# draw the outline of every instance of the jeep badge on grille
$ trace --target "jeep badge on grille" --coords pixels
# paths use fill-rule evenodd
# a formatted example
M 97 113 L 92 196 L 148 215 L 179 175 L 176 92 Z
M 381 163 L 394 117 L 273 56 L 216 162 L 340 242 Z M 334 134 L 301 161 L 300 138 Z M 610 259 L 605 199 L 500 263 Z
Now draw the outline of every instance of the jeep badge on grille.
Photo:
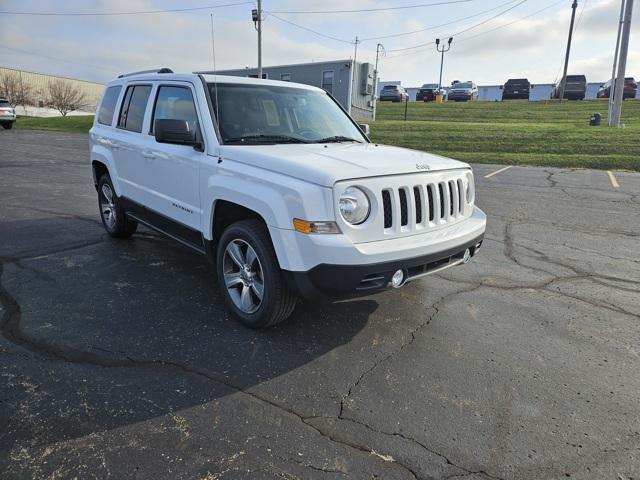
M 430 166 L 427 164 L 416 164 L 416 169 L 419 170 L 430 170 Z

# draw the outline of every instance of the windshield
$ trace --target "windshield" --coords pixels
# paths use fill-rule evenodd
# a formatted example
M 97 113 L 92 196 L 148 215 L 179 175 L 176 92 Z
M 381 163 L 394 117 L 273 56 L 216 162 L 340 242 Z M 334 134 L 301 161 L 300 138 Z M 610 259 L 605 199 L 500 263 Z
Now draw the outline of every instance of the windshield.
M 462 83 L 458 83 L 452 86 L 454 87 L 451 88 L 457 88 L 455 89 L 462 88 L 460 89 L 464 88 L 468 89 L 473 88 L 473 86 L 472 82 L 466 82 Z
M 8 101 L 4 100 L 0 100 L 0 107 L 10 107 L 10 103 Z
M 230 145 L 337 142 L 363 142 L 367 141 L 352 121 L 326 93 L 302 88 L 250 84 L 218 84 L 208 83 L 210 94 L 215 112 L 218 101 L 219 127 L 223 142 Z

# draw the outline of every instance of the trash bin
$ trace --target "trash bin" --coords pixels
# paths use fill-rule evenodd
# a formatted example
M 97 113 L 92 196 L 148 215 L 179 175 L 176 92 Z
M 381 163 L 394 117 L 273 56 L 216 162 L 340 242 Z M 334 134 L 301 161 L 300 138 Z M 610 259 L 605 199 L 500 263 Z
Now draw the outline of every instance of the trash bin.
M 443 103 L 444 99 L 444 95 L 440 94 L 438 94 L 435 99 L 435 103 Z
M 590 119 L 590 126 L 600 126 L 601 124 L 601 114 L 599 113 L 593 113 Z

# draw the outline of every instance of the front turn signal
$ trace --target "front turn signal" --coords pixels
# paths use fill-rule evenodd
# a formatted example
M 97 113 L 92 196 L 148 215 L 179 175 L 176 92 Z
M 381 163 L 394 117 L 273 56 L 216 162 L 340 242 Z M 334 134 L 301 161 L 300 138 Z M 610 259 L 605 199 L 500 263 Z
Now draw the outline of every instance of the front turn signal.
M 341 233 L 336 223 L 331 221 L 310 221 L 298 219 L 293 219 L 293 224 L 295 231 L 305 234 L 337 234 Z

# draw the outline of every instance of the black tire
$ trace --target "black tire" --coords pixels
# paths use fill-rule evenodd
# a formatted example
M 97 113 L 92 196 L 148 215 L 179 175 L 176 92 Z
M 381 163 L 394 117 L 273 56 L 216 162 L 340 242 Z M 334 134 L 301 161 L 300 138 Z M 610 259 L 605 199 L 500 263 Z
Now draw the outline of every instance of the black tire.
M 222 234 L 218 243 L 216 257 L 216 266 L 218 283 L 229 309 L 236 318 L 246 326 L 255 329 L 270 327 L 288 318 L 292 313 L 298 299 L 285 284 L 273 246 L 267 229 L 262 221 L 255 219 L 237 221 L 227 227 Z M 226 254 L 227 248 L 231 243 L 246 244 L 253 249 L 258 260 L 262 275 L 262 299 L 258 300 L 252 288 L 238 284 L 238 289 L 232 292 L 234 287 L 228 287 L 225 278 L 225 269 L 229 275 L 228 265 L 235 266 L 229 261 L 230 256 Z M 256 310 L 251 313 L 247 313 L 237 306 L 232 297 L 232 293 L 237 297 L 245 287 L 250 292 L 254 300 L 259 303 Z
M 13 122 L 8 122 L 6 123 L 2 123 L 2 127 L 7 130 L 12 129 L 13 125 Z
M 127 238 L 134 234 L 137 229 L 138 223 L 126 216 L 119 199 L 115 192 L 112 182 L 108 174 L 104 174 L 100 179 L 98 185 L 98 202 L 99 210 L 102 222 L 105 229 L 109 235 L 115 238 Z M 111 191 L 111 201 L 108 200 L 106 192 Z M 108 210 L 113 213 L 112 217 L 105 211 Z

